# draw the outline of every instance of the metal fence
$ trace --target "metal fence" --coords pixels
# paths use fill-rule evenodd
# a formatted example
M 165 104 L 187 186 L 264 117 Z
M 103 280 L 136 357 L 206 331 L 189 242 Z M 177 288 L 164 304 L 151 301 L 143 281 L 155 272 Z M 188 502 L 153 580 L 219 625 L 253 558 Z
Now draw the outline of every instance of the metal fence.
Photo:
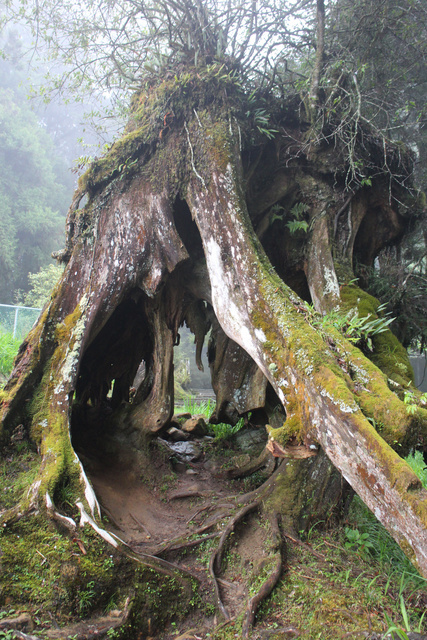
M 29 307 L 0 304 L 0 331 L 10 333 L 12 333 L 14 338 L 24 338 L 30 330 L 40 314 L 41 309 Z
M 427 368 L 426 355 L 410 354 L 409 358 L 414 371 L 415 377 L 415 384 L 419 390 L 423 392 L 427 392 Z

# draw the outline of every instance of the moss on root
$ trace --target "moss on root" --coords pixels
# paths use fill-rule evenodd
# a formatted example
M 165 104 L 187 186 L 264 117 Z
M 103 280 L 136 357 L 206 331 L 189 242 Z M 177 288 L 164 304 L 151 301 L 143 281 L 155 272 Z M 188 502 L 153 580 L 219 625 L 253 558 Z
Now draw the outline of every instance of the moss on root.
M 0 608 L 12 603 L 15 609 L 50 611 L 61 626 L 73 620 L 83 620 L 93 615 L 103 615 L 107 610 L 123 608 L 126 599 L 130 598 L 129 607 L 131 613 L 127 621 L 116 633 L 115 637 L 129 638 L 150 636 L 173 619 L 181 619 L 198 600 L 195 591 L 185 589 L 175 578 L 163 576 L 130 560 L 102 540 L 89 526 L 85 526 L 72 538 L 66 536 L 42 516 L 33 516 L 1 532 L 2 555 L 0 559 L 1 574 L 0 585 Z

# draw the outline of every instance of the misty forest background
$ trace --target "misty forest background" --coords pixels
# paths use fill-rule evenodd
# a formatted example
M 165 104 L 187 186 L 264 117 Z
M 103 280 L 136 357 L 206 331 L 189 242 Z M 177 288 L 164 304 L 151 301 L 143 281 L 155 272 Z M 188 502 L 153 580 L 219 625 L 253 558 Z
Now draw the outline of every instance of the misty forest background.
M 61 55 L 49 61 L 38 55 L 39 39 L 26 28 L 15 24 L 4 27 L 0 43 L 0 304 L 41 308 L 62 271 L 50 255 L 64 246 L 65 216 L 78 178 L 94 157 L 99 156 L 120 133 L 125 123 L 132 84 L 116 87 L 105 85 L 79 86 L 70 71 L 71 82 L 64 81 L 69 71 Z M 403 140 L 416 155 L 416 185 L 421 192 L 427 189 L 427 141 L 425 95 L 427 76 L 424 20 L 427 9 L 422 2 L 402 8 L 392 2 L 371 3 L 364 0 L 355 4 L 343 1 L 330 3 L 327 20 L 326 77 L 346 73 L 346 65 L 353 63 L 357 66 L 357 81 L 363 89 L 362 110 L 393 140 Z M 426 304 L 426 264 L 427 224 L 425 215 L 419 217 L 400 246 L 388 248 L 379 258 L 373 270 L 360 265 L 356 269 L 370 292 L 388 306 L 387 311 L 394 320 L 391 328 L 406 348 L 413 352 L 424 353 L 427 341 Z M 273 73 L 283 74 L 287 91 L 296 94 L 310 76 L 315 52 L 310 25 L 294 24 L 300 42 L 289 37 L 290 48 L 283 63 L 277 64 Z M 7 376 L 20 340 L 36 318 L 37 312 L 30 314 L 19 335 L 12 339 L 13 311 L 0 306 L 1 375 Z M 190 363 L 194 387 L 206 387 L 209 383 L 209 373 L 199 374 L 191 358 L 192 338 L 183 332 L 181 352 Z M 160 55 L 144 53 L 143 73 L 162 73 Z M 188 382 L 188 368 L 181 366 L 181 382 Z M 416 378 L 419 385 L 424 374 L 420 370 Z

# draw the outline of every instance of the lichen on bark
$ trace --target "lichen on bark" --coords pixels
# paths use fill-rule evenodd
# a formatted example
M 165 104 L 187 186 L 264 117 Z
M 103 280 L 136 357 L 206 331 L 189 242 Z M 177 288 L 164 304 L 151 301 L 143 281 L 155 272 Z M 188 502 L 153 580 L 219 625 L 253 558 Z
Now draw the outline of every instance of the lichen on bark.
M 380 178 L 372 184 L 373 213 L 367 209 L 368 192 L 350 194 L 346 189 L 345 158 L 339 172 L 326 139 L 322 148 L 305 156 L 304 127 L 298 128 L 298 110 L 289 105 L 291 131 L 279 117 L 274 143 L 253 135 L 246 118 L 251 102 L 231 73 L 222 74 L 215 65 L 201 72 L 190 70 L 135 95 L 127 133 L 82 177 L 69 214 L 67 245 L 60 257 L 66 264 L 64 275 L 36 326 L 26 339 L 1 401 L 4 438 L 21 422 L 42 457 L 38 475 L 30 491 L 32 501 L 0 516 L 4 527 L 27 512 L 40 510 L 72 529 L 78 525 L 71 517 L 60 513 L 55 504 L 56 489 L 66 478 L 82 520 L 133 561 L 189 584 L 190 572 L 171 567 L 160 558 L 132 552 L 101 524 L 99 506 L 82 462 L 87 448 L 114 437 L 141 452 L 145 465 L 150 464 L 146 451 L 153 436 L 168 429 L 173 410 L 173 346 L 184 321 L 195 332 L 199 351 L 211 325 L 209 356 L 218 404 L 215 418 L 234 422 L 253 411 L 268 430 L 267 459 L 285 460 L 255 494 L 233 499 L 236 509 L 211 561 L 210 570 L 219 608 L 224 609 L 215 573 L 230 531 L 249 511 L 275 516 L 269 519 L 273 539 L 277 532 L 276 515 L 281 514 L 285 528 L 296 530 L 339 509 L 350 483 L 427 576 L 427 496 L 410 468 L 393 449 L 404 450 L 425 440 L 427 417 L 423 409 L 409 416 L 399 396 L 388 385 L 388 377 L 402 387 L 412 380 L 407 361 L 391 334 L 376 338 L 371 359 L 332 326 L 315 324 L 308 302 L 324 315 L 337 306 L 345 313 L 355 306 L 360 315 L 377 314 L 377 301 L 350 283 L 354 259 L 362 253 L 362 234 L 375 227 L 375 211 L 385 211 L 395 225 L 365 253 L 371 257 L 386 243 L 395 240 L 404 224 L 397 197 L 390 204 L 388 185 Z M 288 223 L 295 203 L 302 203 L 307 214 L 307 234 L 299 233 L 296 252 Z M 95 441 L 91 441 L 93 422 L 98 423 Z M 84 193 L 89 197 L 86 206 L 78 209 Z M 342 225 L 343 215 L 352 224 Z

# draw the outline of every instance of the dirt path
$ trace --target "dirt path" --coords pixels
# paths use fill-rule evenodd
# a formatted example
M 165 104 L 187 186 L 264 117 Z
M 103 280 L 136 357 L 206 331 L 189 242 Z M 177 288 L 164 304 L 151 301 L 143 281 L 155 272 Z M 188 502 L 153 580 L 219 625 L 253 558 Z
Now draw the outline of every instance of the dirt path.
M 154 442 L 153 448 L 144 457 L 116 442 L 115 453 L 86 453 L 85 467 L 100 502 L 103 512 L 110 520 L 109 528 L 135 551 L 160 556 L 184 568 L 203 573 L 205 583 L 211 582 L 208 571 L 209 557 L 216 549 L 221 533 L 230 517 L 237 511 L 236 497 L 244 493 L 243 481 L 228 480 L 219 469 L 220 464 L 216 447 L 199 439 L 194 441 L 203 451 L 198 461 L 185 464 L 166 454 L 164 448 Z M 220 596 L 230 616 L 236 615 L 240 610 L 247 596 L 248 577 L 259 569 L 257 565 L 265 556 L 265 530 L 258 526 L 252 526 L 257 518 L 256 514 L 251 514 L 238 525 L 217 574 Z M 190 541 L 197 531 L 201 540 L 200 531 L 206 528 L 208 549 L 198 544 L 182 555 L 174 548 Z M 168 550 L 163 549 L 173 540 L 173 548 Z
M 122 449 L 117 455 L 103 456 L 101 460 L 92 458 L 88 473 L 102 507 L 112 524 L 111 529 L 129 545 L 149 553 L 151 548 L 181 535 L 186 535 L 196 528 L 204 509 L 215 510 L 215 504 L 230 495 L 230 488 L 227 483 L 214 476 L 206 467 L 206 459 L 193 463 L 186 470 L 182 464 L 175 471 L 165 463 L 156 463 L 158 477 L 144 478 L 139 470 L 139 463 L 133 453 Z

